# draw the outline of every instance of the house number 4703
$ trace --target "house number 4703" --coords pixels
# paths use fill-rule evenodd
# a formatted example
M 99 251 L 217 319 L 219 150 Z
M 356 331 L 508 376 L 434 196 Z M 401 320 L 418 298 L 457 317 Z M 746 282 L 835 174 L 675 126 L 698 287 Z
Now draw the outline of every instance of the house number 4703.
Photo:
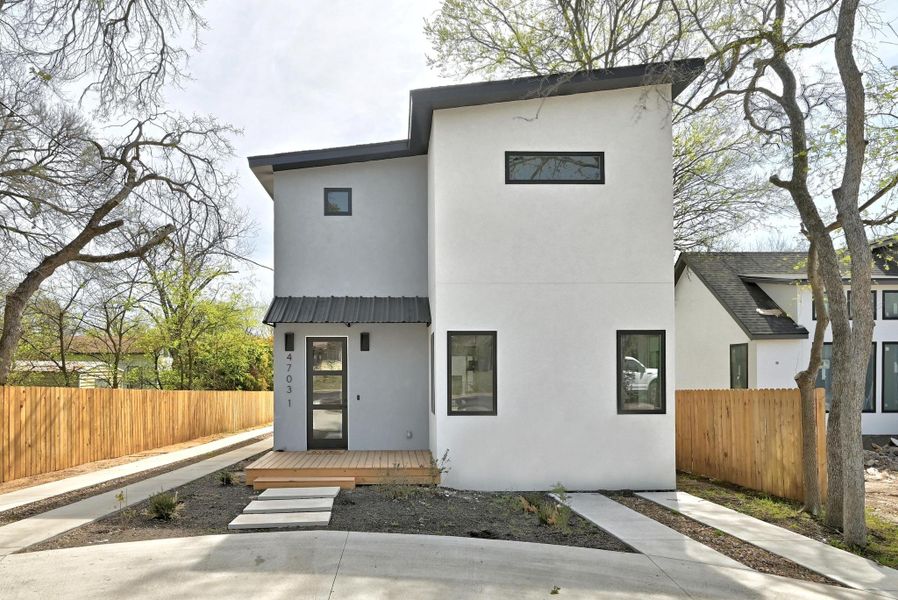
M 285 378 L 288 407 L 292 407 L 292 401 L 293 385 L 292 387 L 293 377 L 292 372 L 293 360 L 292 351 L 286 354 L 286 373 Z

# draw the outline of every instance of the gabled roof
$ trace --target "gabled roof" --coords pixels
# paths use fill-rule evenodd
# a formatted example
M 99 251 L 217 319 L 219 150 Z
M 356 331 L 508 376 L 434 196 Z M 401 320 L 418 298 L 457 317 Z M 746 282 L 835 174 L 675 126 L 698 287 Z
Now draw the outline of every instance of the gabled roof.
M 804 266 L 808 254 L 801 252 L 710 252 L 706 253 L 690 252 L 680 254 L 675 269 L 675 283 L 688 265 L 751 339 L 773 339 L 808 338 L 808 331 L 787 315 L 760 287 L 750 276 L 763 274 L 767 278 L 774 276 L 780 281 L 795 281 L 804 277 Z M 769 311 L 779 309 L 783 316 L 761 314 L 758 310 Z
M 427 153 L 434 110 L 471 106 L 551 96 L 556 96 L 668 83 L 672 85 L 672 94 L 674 98 L 690 84 L 704 68 L 704 59 L 688 59 L 664 63 L 652 63 L 587 71 L 418 89 L 410 91 L 409 106 L 409 130 L 407 139 L 359 145 L 254 156 L 248 158 L 249 166 L 270 195 L 273 196 L 273 172 L 287 170 L 420 155 Z
M 332 296 L 330 297 L 274 297 L 263 320 L 264 324 L 273 325 L 279 323 L 342 323 L 348 325 L 354 323 L 431 323 L 431 316 L 428 297 L 366 297 Z

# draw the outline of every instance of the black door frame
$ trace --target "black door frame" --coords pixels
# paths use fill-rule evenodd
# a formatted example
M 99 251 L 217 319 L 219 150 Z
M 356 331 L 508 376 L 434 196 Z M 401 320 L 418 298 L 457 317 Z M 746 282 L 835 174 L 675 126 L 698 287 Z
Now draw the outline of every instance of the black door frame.
M 323 337 L 306 337 L 306 395 L 307 449 L 348 449 L 348 429 L 347 354 L 348 345 L 346 337 L 327 336 Z M 315 440 L 313 434 L 313 410 L 335 410 L 335 406 L 322 407 L 318 409 L 313 408 L 313 401 L 312 388 L 314 375 L 322 375 L 329 376 L 338 375 L 342 377 L 342 403 L 340 408 L 342 412 L 342 438 L 338 440 Z M 342 369 L 338 371 L 317 371 L 313 369 L 312 343 L 321 342 L 339 342 L 342 347 Z

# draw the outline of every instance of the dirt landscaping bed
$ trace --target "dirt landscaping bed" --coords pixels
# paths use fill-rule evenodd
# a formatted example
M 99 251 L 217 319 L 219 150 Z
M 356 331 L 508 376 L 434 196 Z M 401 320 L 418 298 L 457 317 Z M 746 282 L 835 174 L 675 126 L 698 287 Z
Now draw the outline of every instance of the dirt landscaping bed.
M 360 487 L 349 491 L 341 491 L 335 501 L 330 525 L 326 529 L 348 531 L 442 535 L 509 540 L 584 547 L 626 552 L 633 552 L 629 546 L 573 513 L 568 514 L 567 524 L 542 525 L 538 512 L 525 512 L 525 505 L 534 510 L 542 503 L 554 508 L 555 504 L 545 493 L 498 492 L 494 493 L 461 491 L 427 486 L 385 485 Z M 167 521 L 156 519 L 148 514 L 148 500 L 29 548 L 25 552 L 98 544 L 211 534 L 234 533 L 226 527 L 260 493 L 243 484 L 242 468 L 256 458 L 251 458 L 227 469 L 234 474 L 235 485 L 223 486 L 217 472 L 175 489 L 179 505 L 175 516 Z
M 678 474 L 678 489 L 762 520 L 788 529 L 805 536 L 857 554 L 893 568 L 898 568 L 898 524 L 879 516 L 869 508 L 867 513 L 868 543 L 866 548 L 849 547 L 844 541 L 839 531 L 830 528 L 820 520 L 801 510 L 801 505 L 796 502 L 768 495 L 724 482 L 714 481 L 685 474 Z
M 257 442 L 272 437 L 269 433 L 202 455 L 106 482 L 17 507 L 4 512 L 0 512 L 0 525 L 4 525 L 30 517 L 74 502 L 112 490 L 123 488 L 130 484 L 187 466 L 201 461 Z
M 628 507 L 649 517 L 759 572 L 783 576 L 808 581 L 827 584 L 841 587 L 841 584 L 793 562 L 729 535 L 717 529 L 698 522 L 686 516 L 667 509 L 651 501 L 625 493 L 610 493 L 609 496 Z

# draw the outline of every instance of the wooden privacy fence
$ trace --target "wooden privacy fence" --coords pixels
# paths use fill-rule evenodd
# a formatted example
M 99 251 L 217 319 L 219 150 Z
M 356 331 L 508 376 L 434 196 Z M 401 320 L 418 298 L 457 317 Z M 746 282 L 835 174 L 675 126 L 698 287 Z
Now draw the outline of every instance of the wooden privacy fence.
M 113 458 L 187 441 L 214 434 L 231 432 L 271 423 L 273 419 L 272 392 L 212 391 L 172 391 L 137 389 L 94 389 L 0 386 L 0 482 L 63 469 L 98 460 Z
M 678 470 L 729 482 L 782 497 L 801 500 L 803 492 L 800 404 L 799 389 L 753 389 L 749 390 L 677 390 L 676 395 L 676 462 Z M 826 494 L 824 390 L 817 389 L 818 468 L 821 490 Z

